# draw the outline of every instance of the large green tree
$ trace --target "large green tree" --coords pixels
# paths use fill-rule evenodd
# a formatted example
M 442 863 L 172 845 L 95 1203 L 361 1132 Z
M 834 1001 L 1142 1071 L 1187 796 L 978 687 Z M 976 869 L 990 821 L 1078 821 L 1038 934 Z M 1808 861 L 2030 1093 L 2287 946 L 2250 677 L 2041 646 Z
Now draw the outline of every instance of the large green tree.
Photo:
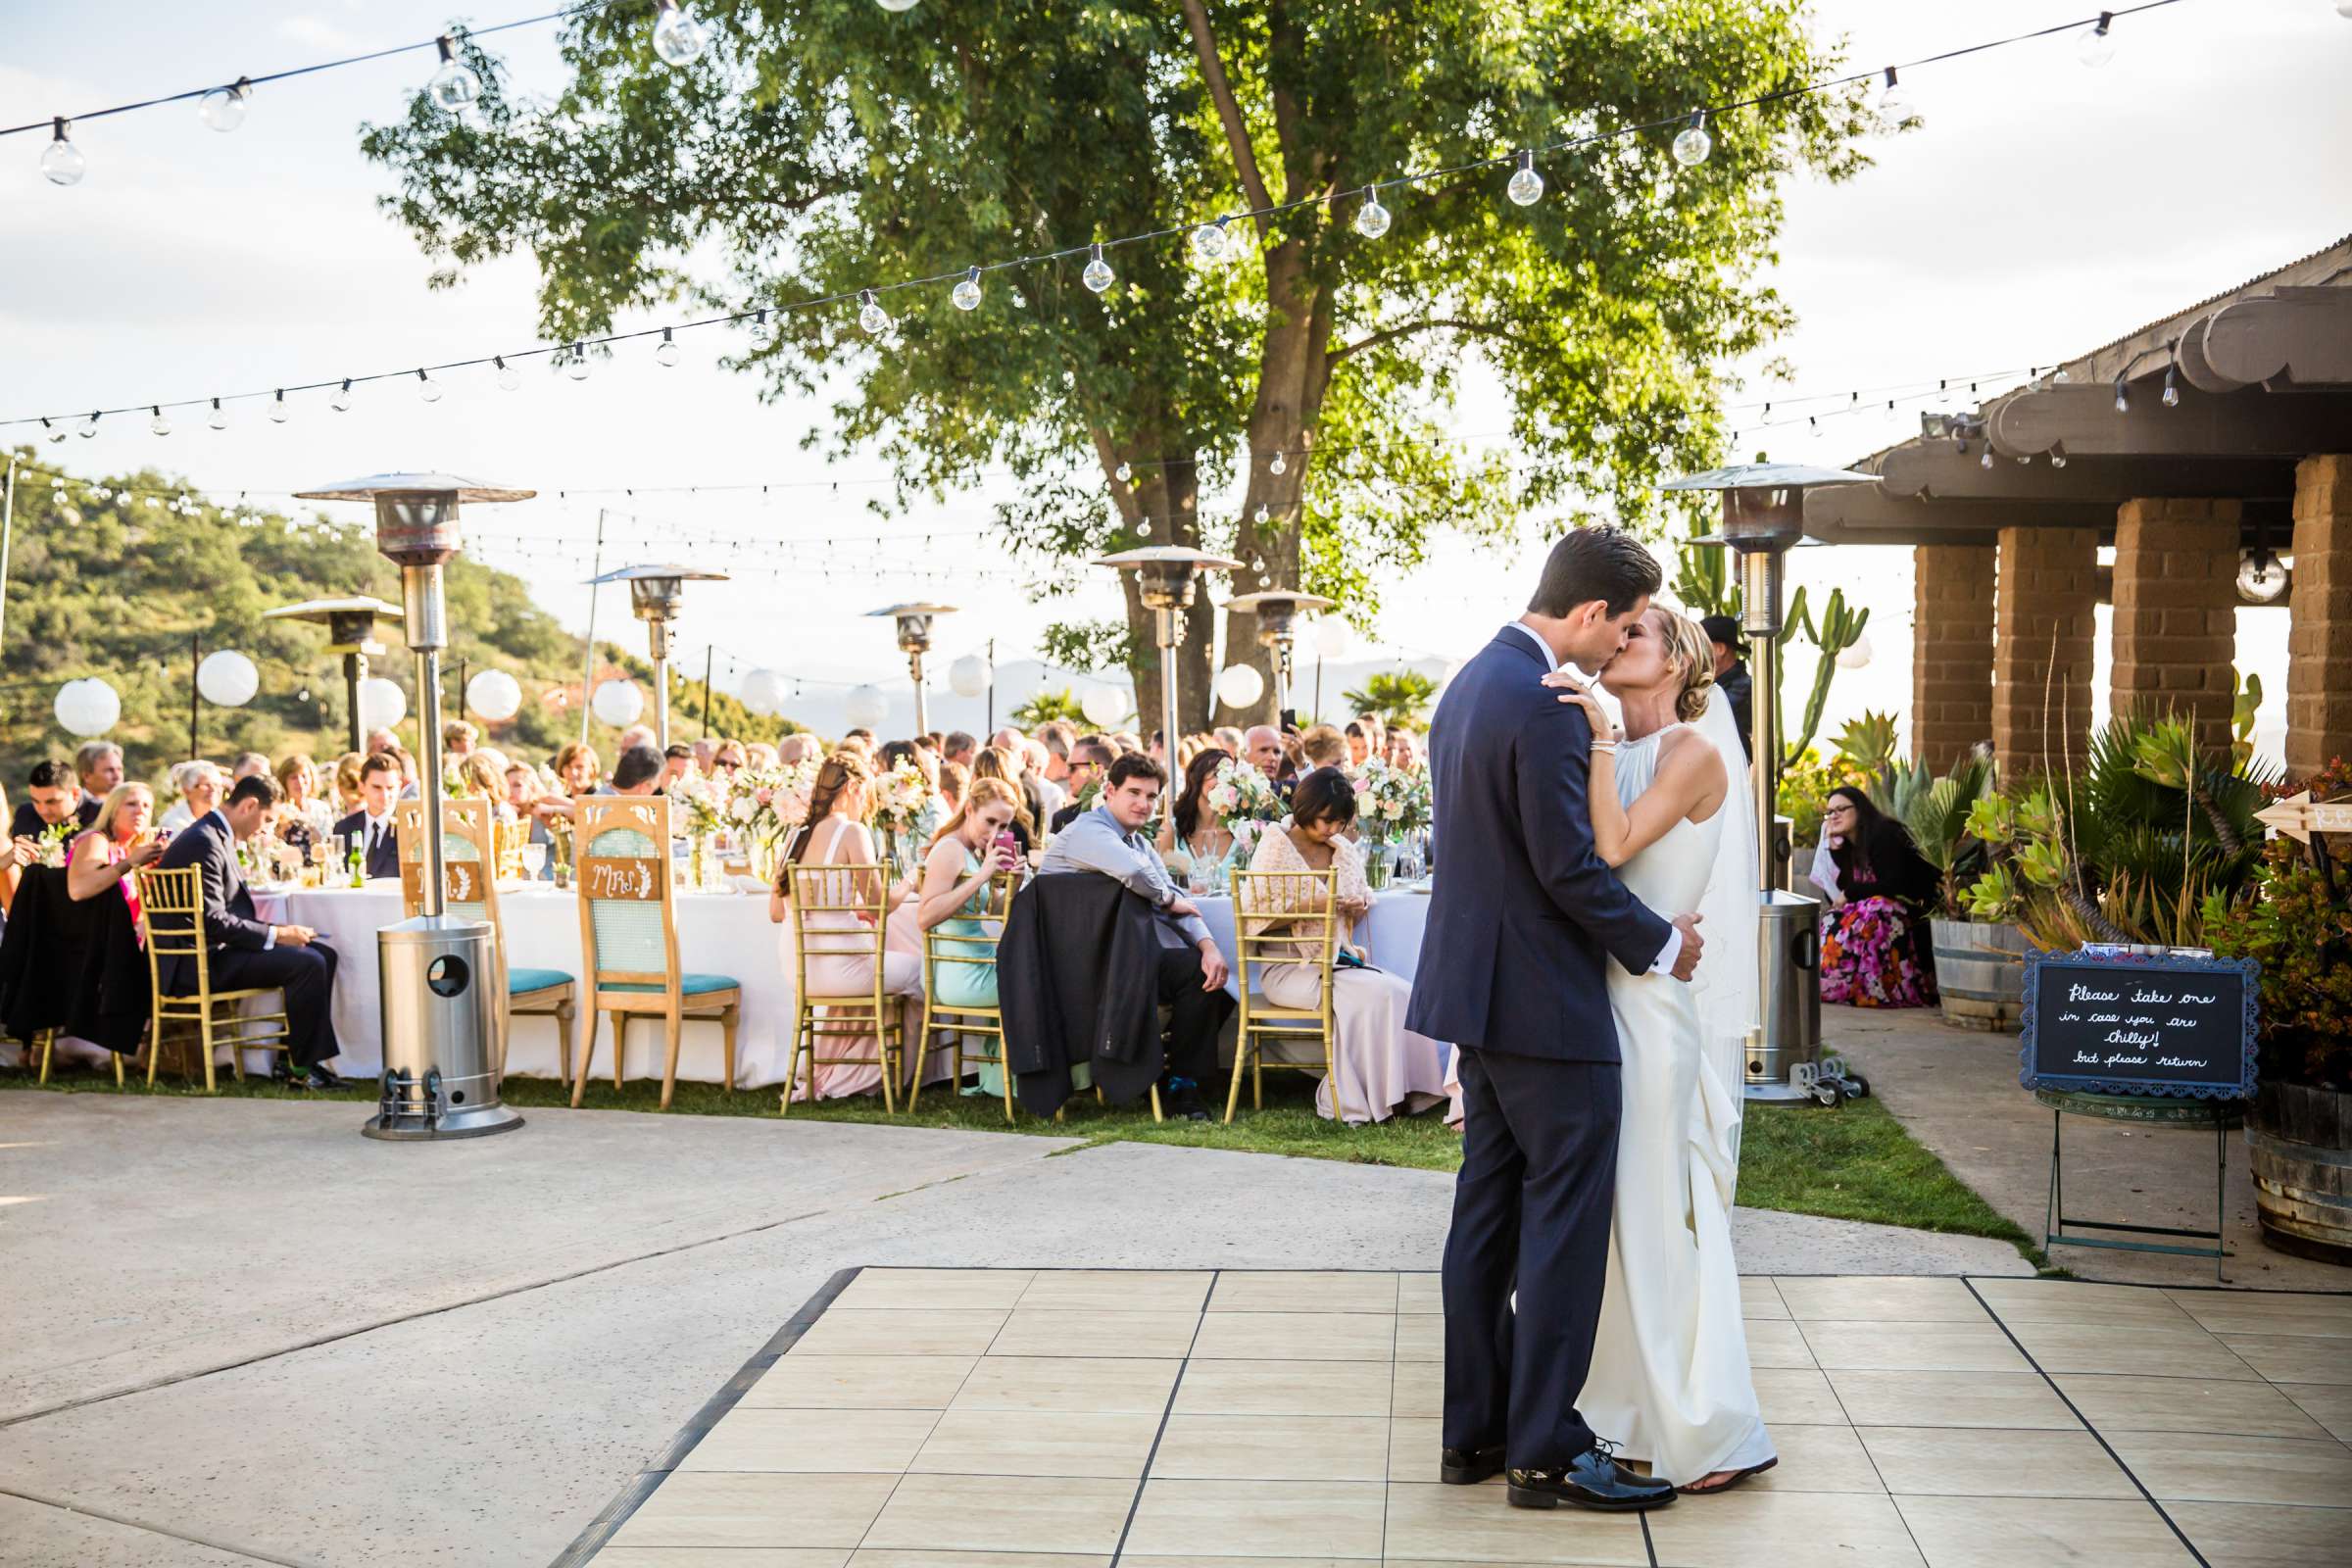
M 1473 168 L 1383 193 L 1395 223 L 1376 240 L 1352 227 L 1366 183 L 1770 94 L 1829 70 L 1798 0 L 1348 0 L 1344 3 L 957 0 L 892 15 L 868 0 L 696 0 L 712 46 L 683 70 L 655 59 L 643 9 L 612 6 L 568 24 L 569 82 L 551 98 L 519 94 L 482 49 L 465 48 L 488 88 L 463 121 L 418 100 L 404 122 L 364 130 L 365 149 L 400 177 L 391 206 L 451 281 L 486 258 L 527 250 L 542 270 L 541 328 L 552 341 L 596 335 L 624 311 L 686 302 L 734 312 L 839 296 L 824 308 L 779 311 L 735 360 L 772 399 L 824 390 L 838 398 L 832 426 L 807 438 L 831 453 L 879 448 L 896 466 L 900 509 L 1008 467 L 1022 494 L 1002 512 L 1008 544 L 1050 565 L 1040 589 L 1067 593 L 1094 552 L 1171 541 L 1224 550 L 1246 564 L 1235 589 L 1298 582 L 1368 615 L 1382 580 L 1421 563 L 1439 533 L 1505 538 L 1529 515 L 1653 522 L 1659 474 L 1713 456 L 1720 369 L 1788 324 L 1784 306 L 1755 279 L 1780 220 L 1779 183 L 1800 166 L 1842 176 L 1869 116 L 1856 93 L 1782 96 L 1714 122 L 1714 155 L 1687 170 L 1670 158 L 1671 129 L 1601 140 L 1543 158 L 1545 196 L 1525 209 L 1504 200 L 1506 169 Z M 1117 283 L 1099 297 L 1081 284 L 1083 254 L 987 273 L 977 310 L 955 309 L 945 281 L 880 295 L 894 323 L 876 338 L 859 330 L 855 291 L 1290 203 L 1275 215 L 1228 226 L 1232 258 L 1204 267 L 1177 233 L 1110 250 Z M 1126 626 L 1064 628 L 1052 653 L 1131 661 L 1145 712 L 1158 710 L 1149 619 L 1129 588 Z M 1491 376 L 1509 400 L 1509 458 L 1444 439 L 1447 415 L 1473 375 Z M 1187 726 L 1207 718 L 1211 610 L 1190 612 L 1179 668 Z M 1262 662 L 1247 616 L 1228 625 L 1228 660 Z

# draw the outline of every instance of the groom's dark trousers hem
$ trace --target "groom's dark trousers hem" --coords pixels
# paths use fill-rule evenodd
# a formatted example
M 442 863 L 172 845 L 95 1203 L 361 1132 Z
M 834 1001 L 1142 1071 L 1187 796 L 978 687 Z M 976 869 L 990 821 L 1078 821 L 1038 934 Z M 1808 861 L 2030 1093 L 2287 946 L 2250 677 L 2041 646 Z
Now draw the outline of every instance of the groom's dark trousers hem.
M 1614 1062 L 1561 1061 L 1464 1048 L 1459 1066 L 1465 1121 L 1464 1151 L 1444 1262 L 1446 1363 L 1443 1445 L 1469 1450 L 1501 1442 L 1515 1469 L 1561 1466 L 1592 1447 L 1594 1435 L 1574 1407 L 1589 1369 L 1605 1281 L 1620 1108 L 1620 1067 Z

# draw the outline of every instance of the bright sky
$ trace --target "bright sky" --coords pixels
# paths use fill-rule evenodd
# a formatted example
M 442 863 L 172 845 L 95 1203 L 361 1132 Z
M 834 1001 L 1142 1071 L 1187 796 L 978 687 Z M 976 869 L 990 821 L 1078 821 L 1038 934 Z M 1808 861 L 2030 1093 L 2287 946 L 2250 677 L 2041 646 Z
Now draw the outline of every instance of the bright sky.
M 1876 168 L 1844 185 L 1797 185 L 1774 278 L 1801 318 L 1776 352 L 1795 367 L 1790 383 L 1744 394 L 1780 398 L 1924 383 L 2067 358 L 2340 237 L 2352 223 L 2352 25 L 2329 0 L 2188 0 L 2117 23 L 2113 63 L 2091 71 L 2063 37 L 1904 74 L 1925 126 L 1875 146 Z M 684 557 L 747 575 L 691 590 L 678 643 L 691 663 L 714 642 L 720 680 L 760 663 L 814 680 L 905 682 L 886 625 L 858 612 L 907 598 L 944 598 L 965 612 L 942 621 L 935 668 L 994 636 L 1001 663 L 1027 653 L 1048 618 L 1114 611 L 1114 590 L 1035 608 L 971 532 L 986 522 L 989 485 L 900 521 L 876 523 L 862 510 L 884 468 L 870 457 L 829 466 L 799 449 L 825 401 L 762 406 L 751 381 L 714 368 L 718 333 L 684 335 L 678 365 L 662 368 L 641 345 L 575 384 L 535 367 L 512 393 L 485 371 L 455 375 L 437 404 L 395 382 L 365 388 L 347 415 L 307 393 L 283 426 L 245 403 L 220 433 L 186 410 L 164 440 L 130 417 L 40 454 L 87 473 L 157 464 L 230 501 L 395 467 L 432 467 L 539 488 L 542 501 L 474 514 L 469 549 L 525 576 L 543 604 L 579 628 L 599 506 L 613 507 L 606 564 Z M 428 292 L 424 260 L 373 204 L 389 183 L 356 152 L 357 122 L 397 118 L 432 61 L 412 55 L 261 89 L 242 130 L 218 136 L 184 104 L 76 125 L 90 171 L 78 187 L 56 189 L 38 174 L 39 135 L 1 142 L 0 417 L 250 390 L 532 346 L 532 276 L 527 260 L 480 270 L 456 292 Z M 14 17 L 0 75 L 0 122 L 16 123 L 432 35 L 451 13 L 418 0 L 228 0 L 202 7 L 148 2 L 108 8 L 50 6 Z M 1347 664 L 1348 676 L 1406 657 L 1437 664 L 1463 657 L 1521 606 L 1545 541 L 1500 558 L 1456 550 L 1390 594 L 1378 648 Z M 1844 548 L 1799 553 L 1793 579 L 1873 606 L 1871 664 L 1839 675 L 1825 731 L 1866 707 L 1899 711 L 1909 701 L 1908 552 Z M 2067 19 L 2096 7 L 1990 0 L 1964 7 L 1815 0 L 1820 31 L 1847 34 L 1856 66 L 1900 61 Z M 1841 464 L 1917 430 L 1917 402 L 1887 412 L 1877 409 L 1741 438 L 1781 459 Z M 2260 738 L 2277 755 L 2284 682 L 2284 615 L 2240 613 L 2241 658 L 2273 694 Z M 772 575 L 773 550 L 696 547 L 710 537 L 812 541 L 889 533 L 903 545 L 841 547 L 833 573 Z M 503 35 L 523 84 L 553 89 L 563 79 L 545 28 Z M 1499 428 L 1498 393 L 1491 384 L 1464 401 L 1463 433 Z M 789 710 L 836 728 L 840 687 L 811 689 Z M 665 487 L 764 484 L 770 494 L 646 494 Z M 976 721 L 980 707 L 941 696 L 933 723 Z M 603 603 L 601 626 L 637 641 L 617 596 Z M 471 16 L 485 24 L 543 8 L 510 0 Z M 1810 662 L 1791 668 L 1791 718 Z

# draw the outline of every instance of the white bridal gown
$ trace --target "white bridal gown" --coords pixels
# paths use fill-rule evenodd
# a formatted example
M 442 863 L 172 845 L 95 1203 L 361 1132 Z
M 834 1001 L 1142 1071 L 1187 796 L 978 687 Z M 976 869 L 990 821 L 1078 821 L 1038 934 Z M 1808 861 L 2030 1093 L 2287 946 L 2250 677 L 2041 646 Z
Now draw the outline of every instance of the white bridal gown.
M 1761 1419 L 1745 1344 L 1740 1283 L 1728 1226 L 1738 1159 L 1740 1088 L 1725 1081 L 1724 1053 L 1705 1050 L 1694 987 L 1666 975 L 1634 975 L 1611 963 L 1607 987 L 1622 1057 L 1622 1107 L 1605 1294 L 1588 1381 L 1577 1405 L 1581 1416 L 1627 1458 L 1650 1461 L 1654 1473 L 1679 1484 L 1765 1462 L 1775 1451 Z M 1649 908 L 1668 914 L 1701 908 L 1733 801 L 1704 822 L 1681 821 L 1618 870 L 1627 888 Z M 1618 747 L 1615 769 L 1619 795 L 1629 806 L 1652 782 L 1661 741 L 1674 729 Z M 1709 940 L 1700 967 L 1731 958 Z

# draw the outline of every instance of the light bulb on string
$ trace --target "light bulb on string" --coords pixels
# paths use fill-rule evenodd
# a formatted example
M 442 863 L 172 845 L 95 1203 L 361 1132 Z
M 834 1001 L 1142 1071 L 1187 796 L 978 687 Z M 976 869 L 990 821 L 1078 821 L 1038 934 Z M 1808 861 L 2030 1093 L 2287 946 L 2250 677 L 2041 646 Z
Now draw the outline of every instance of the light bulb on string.
M 53 425 L 51 420 L 44 416 L 40 420 L 46 440 L 53 444 L 62 442 L 66 436 L 65 428 Z
M 2078 34 L 2076 50 L 2078 60 L 2084 66 L 2094 69 L 2104 67 L 2112 60 L 2116 47 L 2111 28 L 2114 13 L 2102 11 L 2094 22 Z
M 1275 475 L 1280 475 L 1286 472 L 1288 466 L 1285 454 L 1278 449 L 1272 456 L 1269 463 L 1269 472 Z
M 2124 378 L 2119 375 L 2115 383 L 2114 394 L 2114 409 L 2119 415 L 2128 413 L 2130 407 L 2129 398 Z
M 952 290 L 952 301 L 957 309 L 968 312 L 977 308 L 981 301 L 980 269 L 975 265 L 967 269 L 966 275 Z
M 430 377 L 426 370 L 420 368 L 416 372 L 419 383 L 419 397 L 422 402 L 429 404 L 438 402 L 444 393 L 441 385 Z
M 151 414 L 150 430 L 158 437 L 168 436 L 171 432 L 172 426 L 170 419 L 164 415 L 159 406 L 151 406 Z
M 1369 239 L 1378 239 L 1388 231 L 1392 222 L 1392 213 L 1379 201 L 1375 187 L 1366 185 L 1363 195 L 1363 202 L 1354 219 L 1354 226 L 1359 234 Z
M 1705 111 L 1694 112 L 1689 124 L 1674 139 L 1670 150 L 1676 162 L 1687 168 L 1702 163 L 1711 153 L 1712 139 L 1705 125 Z
M 2288 573 L 2265 545 L 2259 544 L 2243 552 L 2235 580 L 2241 598 L 2254 603 L 2273 603 L 2284 593 L 2288 585 Z
M 1190 234 L 1190 246 L 1195 259 L 1203 264 L 1213 264 L 1223 259 L 1227 252 L 1226 218 L 1221 216 L 1212 221 L 1196 226 Z
M 1255 510 L 1253 514 L 1253 522 L 1262 525 L 1268 522 L 1270 518 L 1270 508 L 1262 502 Z
M 94 412 L 77 427 L 75 432 L 81 439 L 92 439 L 98 434 L 100 415 Z
M 69 137 L 69 122 L 61 116 L 53 119 L 53 139 L 40 156 L 39 165 L 41 172 L 52 183 L 62 186 L 73 186 L 80 181 L 86 172 L 86 158 Z
M 198 102 L 201 122 L 212 130 L 221 133 L 232 132 L 241 126 L 245 120 L 252 87 L 251 79 L 240 77 L 236 83 L 207 91 Z
M 1544 182 L 1534 167 L 1534 155 L 1532 149 L 1522 149 L 1519 154 L 1519 165 L 1506 184 L 1506 195 L 1512 203 L 1522 206 L 1531 205 L 1541 198 L 1544 189 Z
M 501 356 L 494 356 L 497 385 L 503 390 L 512 392 L 520 388 L 522 377 L 518 368 L 508 364 Z
M 273 422 L 281 424 L 287 422 L 290 416 L 290 411 L 286 403 L 283 388 L 276 390 L 269 412 L 269 417 Z
M 207 421 L 210 428 L 217 430 L 225 430 L 229 423 L 229 416 L 218 397 L 211 400 L 211 410 Z
M 335 412 L 342 413 L 348 412 L 352 406 L 352 380 L 346 377 L 330 399 L 330 406 Z
M 880 306 L 873 290 L 869 288 L 860 292 L 860 305 L 858 319 L 861 328 L 870 335 L 878 335 L 887 329 L 890 318 Z
M 1980 460 L 1980 466 L 1984 469 L 1989 470 L 1994 467 L 1994 458 L 1991 448 L 1988 443 L 1983 453 Z
M 1131 482 L 1133 477 L 1133 469 L 1130 463 L 1122 461 L 1114 470 L 1114 476 L 1118 482 L 1123 484 Z
M 2056 469 L 2062 469 L 2067 466 L 2068 458 L 2061 441 L 2052 445 L 2048 452 L 2048 456 L 2051 466 Z
M 1093 245 L 1090 259 L 1081 274 L 1084 285 L 1092 292 L 1100 294 L 1108 289 L 1114 280 L 1114 273 L 1104 258 L 1102 245 L 1098 242 Z
M 1916 104 L 1909 88 L 1901 83 L 1895 67 L 1887 66 L 1884 73 L 1884 84 L 1878 106 L 1881 114 L 1889 122 L 1899 126 L 1916 118 Z
M 584 351 L 584 344 L 575 343 L 572 347 L 570 356 L 566 366 L 566 375 L 574 381 L 584 380 L 589 374 L 590 367 Z
M 2177 408 L 2180 399 L 2176 382 L 2177 367 L 2168 366 L 2166 372 L 2161 398 L 2163 405 L 2168 408 Z
M 1262 574 L 1266 569 L 1266 564 L 1262 554 L 1253 556 L 1250 564 L 1250 570 Z
M 427 93 L 435 104 L 444 111 L 455 114 L 470 106 L 480 95 L 482 84 L 478 75 L 456 57 L 453 37 L 445 34 L 435 39 L 441 65 L 427 84 Z
M 881 9 L 894 14 L 902 14 L 913 9 L 918 0 L 876 0 Z
M 704 26 L 681 9 L 674 0 L 658 0 L 659 14 L 652 32 L 653 51 L 667 65 L 677 67 L 688 65 L 701 56 L 707 47 L 707 36 Z
M 1139 518 L 1136 527 L 1138 537 L 1150 537 L 1152 530 L 1151 519 L 1146 515 Z
M 673 367 L 678 363 L 679 351 L 672 337 L 671 328 L 663 327 L 661 342 L 655 348 L 654 357 L 658 364 L 663 367 Z

